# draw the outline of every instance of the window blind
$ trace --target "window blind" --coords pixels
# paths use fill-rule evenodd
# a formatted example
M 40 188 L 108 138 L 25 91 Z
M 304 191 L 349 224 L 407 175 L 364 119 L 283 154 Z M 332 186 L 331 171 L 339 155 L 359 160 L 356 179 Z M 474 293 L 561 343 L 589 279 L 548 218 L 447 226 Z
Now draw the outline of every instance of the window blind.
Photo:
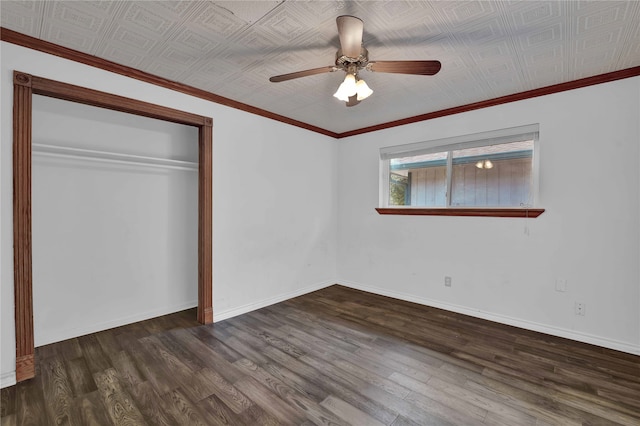
M 380 160 L 386 160 L 428 154 L 446 151 L 451 151 L 470 148 L 531 140 L 537 140 L 539 135 L 539 124 L 528 125 L 452 137 L 380 148 Z

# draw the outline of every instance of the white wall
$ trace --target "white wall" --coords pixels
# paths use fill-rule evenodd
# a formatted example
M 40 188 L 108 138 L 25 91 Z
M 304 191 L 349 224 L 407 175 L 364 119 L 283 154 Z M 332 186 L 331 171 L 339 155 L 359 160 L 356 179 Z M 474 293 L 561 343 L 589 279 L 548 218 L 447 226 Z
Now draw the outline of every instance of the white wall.
M 339 167 L 338 282 L 361 289 L 634 353 L 640 353 L 640 192 L 639 157 L 640 77 L 623 80 L 441 118 L 341 140 L 338 147 Z M 537 219 L 416 216 L 380 216 L 374 209 L 378 205 L 379 147 L 389 146 L 524 125 L 540 122 L 540 206 L 547 210 Z M 568 279 L 568 292 L 556 292 L 555 279 Z M 586 303 L 586 316 L 574 315 L 574 302 Z M 449 288 L 444 286 L 444 276 L 451 276 L 454 284 Z M 530 236 L 523 232 L 528 225 Z
M 15 343 L 13 307 L 12 194 L 12 71 L 17 70 L 48 78 L 212 117 L 214 145 L 213 152 L 213 225 L 214 317 L 216 321 L 334 283 L 336 274 L 336 251 L 337 207 L 335 199 L 337 167 L 335 163 L 337 142 L 331 138 L 104 71 L 6 43 L 1 43 L 0 100 L 1 104 L 0 163 L 0 278 L 0 320 L 1 324 L 0 386 L 9 386 L 15 379 Z M 52 304 L 60 302 L 54 297 Z

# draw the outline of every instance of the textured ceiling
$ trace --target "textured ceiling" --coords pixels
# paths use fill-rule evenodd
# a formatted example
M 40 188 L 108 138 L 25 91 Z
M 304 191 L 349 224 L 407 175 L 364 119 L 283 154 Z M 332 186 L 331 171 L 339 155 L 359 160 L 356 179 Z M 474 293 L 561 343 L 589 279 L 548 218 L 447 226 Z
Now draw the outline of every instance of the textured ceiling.
M 636 66 L 640 66 L 640 1 L 466 1 L 90 1 L 0 1 L 2 27 L 131 67 L 338 133 Z M 397 60 L 436 59 L 442 62 L 442 70 L 436 76 L 421 76 L 360 72 L 375 94 L 350 109 L 331 96 L 344 77 L 344 72 L 317 75 L 279 83 L 268 82 L 270 76 L 333 64 L 339 43 L 335 18 L 344 14 L 354 15 L 365 21 L 363 45 L 368 48 L 370 60 Z

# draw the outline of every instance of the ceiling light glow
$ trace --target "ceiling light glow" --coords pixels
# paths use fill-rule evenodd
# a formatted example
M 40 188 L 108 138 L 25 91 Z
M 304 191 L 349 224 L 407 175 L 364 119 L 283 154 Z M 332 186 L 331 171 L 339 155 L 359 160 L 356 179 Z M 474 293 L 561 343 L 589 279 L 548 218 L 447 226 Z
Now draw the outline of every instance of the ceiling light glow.
M 342 101 L 347 102 L 350 96 L 354 96 L 357 93 L 355 77 L 353 74 L 347 74 L 344 80 L 341 84 L 336 92 L 333 96 L 337 98 Z
M 351 73 L 347 73 L 344 80 L 340 85 L 336 92 L 333 96 L 342 101 L 348 102 L 350 97 L 357 95 L 357 100 L 360 101 L 370 96 L 374 92 L 369 87 L 364 80 L 358 79 L 356 82 L 356 76 Z
M 356 84 L 357 98 L 358 102 L 359 101 L 363 100 L 370 96 L 373 92 L 373 90 L 369 88 L 369 87 L 364 80 L 358 80 Z
M 478 161 L 475 165 L 477 168 L 482 169 L 490 169 L 494 167 L 493 163 L 489 160 L 484 160 L 482 161 Z

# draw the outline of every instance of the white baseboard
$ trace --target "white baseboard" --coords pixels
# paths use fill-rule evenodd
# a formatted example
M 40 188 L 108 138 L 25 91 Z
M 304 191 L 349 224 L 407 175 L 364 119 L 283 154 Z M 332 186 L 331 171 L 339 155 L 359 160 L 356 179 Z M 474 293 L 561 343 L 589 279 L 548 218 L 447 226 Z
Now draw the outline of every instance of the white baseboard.
M 640 355 L 640 345 L 636 345 L 603 337 L 538 323 L 466 307 L 399 292 L 392 291 L 345 280 L 338 280 L 338 284 L 367 292 L 428 306 L 492 321 L 529 330 L 569 339 L 637 355 Z
M 12 371 L 0 374 L 0 389 L 3 388 L 11 386 L 16 384 L 16 374 L 15 370 L 13 371 Z
M 142 321 L 192 308 L 197 306 L 197 300 L 178 305 L 160 308 L 144 312 L 99 323 L 94 323 L 57 331 L 58 332 L 50 333 L 44 337 L 38 338 L 35 343 L 36 347 L 41 346 L 105 330 L 137 322 Z
M 292 292 L 282 294 L 238 307 L 219 312 L 214 311 L 214 322 L 222 321 L 243 314 L 268 306 L 324 288 L 337 284 L 332 280 L 314 284 Z

